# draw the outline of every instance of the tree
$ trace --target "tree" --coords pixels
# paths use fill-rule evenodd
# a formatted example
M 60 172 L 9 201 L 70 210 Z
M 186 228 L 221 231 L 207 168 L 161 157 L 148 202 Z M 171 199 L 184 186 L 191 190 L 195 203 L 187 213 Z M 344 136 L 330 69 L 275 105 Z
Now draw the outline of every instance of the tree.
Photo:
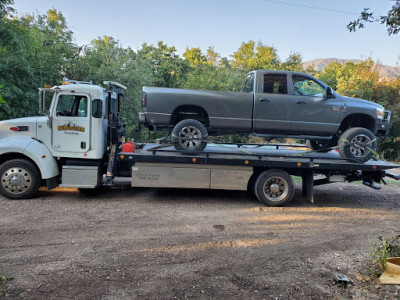
M 247 43 L 243 42 L 237 51 L 232 55 L 233 59 L 232 63 L 232 67 L 237 69 L 244 73 L 246 73 L 252 70 L 263 69 L 279 69 L 280 63 L 277 53 L 276 49 L 273 47 L 264 45 L 260 42 L 248 41 Z
M 1 119 L 33 115 L 37 113 L 37 88 L 46 85 L 53 85 L 61 82 L 65 68 L 71 61 L 76 50 L 76 46 L 72 41 L 72 35 L 61 12 L 50 10 L 47 14 L 34 17 L 30 15 L 10 18 L 4 13 L 1 19 L 0 26 L 0 83 L 3 87 L 1 96 L 8 102 L 0 107 L 0 115 Z M 9 1 L 2 1 L 1 9 L 4 11 L 5 3 L 13 3 Z
M 321 73 L 317 74 L 317 77 L 321 80 L 326 83 L 339 93 L 350 97 L 354 97 L 369 100 L 375 100 L 373 96 L 374 88 L 375 84 L 379 81 L 379 77 L 377 71 L 376 71 L 374 62 L 370 59 L 358 63 L 350 62 L 343 64 L 337 62 L 333 62 L 327 66 L 325 68 Z
M 5 16 L 9 14 L 10 12 L 14 12 L 14 9 L 10 6 L 14 4 L 14 1 L 12 0 L 0 0 L 0 19 L 1 19 Z
M 193 67 L 194 67 L 200 64 L 204 64 L 206 62 L 206 58 L 199 47 L 195 47 L 197 48 L 186 48 L 186 50 L 183 54 L 183 57 L 188 61 L 190 66 Z
M 387 29 L 388 35 L 397 35 L 400 31 L 400 1 L 396 0 L 396 1 L 386 15 L 377 17 L 375 17 L 374 13 L 369 11 L 369 8 L 365 8 L 361 13 L 359 18 L 349 23 L 347 27 L 350 32 L 354 32 L 358 29 L 364 28 L 364 25 L 367 23 L 380 22 L 380 24 L 385 25 Z
M 291 53 L 287 59 L 281 64 L 281 68 L 282 70 L 286 70 L 298 72 L 304 72 L 302 60 L 302 55 L 299 53 L 293 52 L 295 53 Z
M 155 80 L 154 85 L 162 87 L 179 87 L 185 80 L 185 76 L 189 68 L 189 63 L 181 58 L 177 53 L 176 47 L 170 47 L 161 41 L 155 46 L 144 43 L 142 46 L 142 48 L 137 51 L 137 55 L 140 59 L 144 59 L 148 61 L 152 67 L 153 72 L 155 76 Z
M 208 65 L 215 66 L 221 66 L 221 57 L 219 53 L 214 50 L 214 47 L 210 47 L 207 49 L 206 56 L 206 60 Z M 225 67 L 228 67 L 228 65 L 225 65 Z
M 213 90 L 236 91 L 241 91 L 244 79 L 242 75 L 231 68 L 217 67 L 206 64 L 198 65 L 195 69 L 188 73 L 186 82 L 184 83 L 183 88 L 194 89 Z
M 0 92 L 0 104 L 2 104 L 6 103 L 3 98 Z M 0 90 L 3 86 L 0 85 Z

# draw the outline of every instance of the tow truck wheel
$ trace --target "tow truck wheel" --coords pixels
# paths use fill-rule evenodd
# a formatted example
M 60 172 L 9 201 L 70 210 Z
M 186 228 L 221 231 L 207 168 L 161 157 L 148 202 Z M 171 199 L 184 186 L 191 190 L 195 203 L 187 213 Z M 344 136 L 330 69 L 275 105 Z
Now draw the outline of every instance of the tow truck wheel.
M 376 137 L 372 132 L 365 128 L 358 127 L 354 127 L 347 130 L 340 136 L 338 145 L 339 153 L 342 157 L 346 159 L 355 160 L 359 162 L 365 162 L 372 158 L 375 153 L 370 151 L 376 151 L 377 145 Z
M 202 151 L 207 145 L 208 134 L 207 130 L 204 125 L 200 122 L 196 120 L 192 119 L 185 119 L 176 124 L 172 132 L 172 141 L 174 146 L 176 150 L 178 150 L 189 153 Z
M 264 172 L 260 174 L 255 182 L 254 190 L 257 198 L 261 202 L 267 205 L 272 206 L 280 206 L 287 203 L 292 199 L 294 192 L 294 184 L 292 179 L 290 175 L 285 171 L 276 169 L 272 169 Z
M 41 179 L 40 174 L 37 168 L 34 164 L 27 160 L 21 159 L 15 159 L 3 163 L 0 167 L 0 178 L 1 182 L 0 187 L 0 193 L 4 196 L 11 199 L 23 199 L 28 198 L 34 194 L 38 189 L 40 185 Z

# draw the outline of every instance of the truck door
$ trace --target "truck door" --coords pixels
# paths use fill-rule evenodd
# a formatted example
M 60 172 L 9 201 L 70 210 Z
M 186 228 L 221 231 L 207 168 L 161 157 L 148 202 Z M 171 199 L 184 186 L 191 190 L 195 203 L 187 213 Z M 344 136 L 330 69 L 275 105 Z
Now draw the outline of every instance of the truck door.
M 75 152 L 79 153 L 88 151 L 90 146 L 90 115 L 89 108 L 90 98 L 87 94 L 69 93 L 59 93 L 53 110 L 52 142 L 53 149 L 60 152 Z
M 275 132 L 284 133 L 288 131 L 292 115 L 292 107 L 293 95 L 288 95 L 288 83 L 286 74 L 278 73 L 269 73 L 262 75 L 262 78 L 258 78 L 254 98 L 254 105 L 253 124 L 254 132 L 259 133 L 271 133 Z
M 295 97 L 295 101 L 293 101 L 293 112 L 291 125 L 290 129 L 294 134 L 298 132 L 304 134 L 327 135 L 336 132 L 341 119 L 341 113 L 336 113 L 332 109 L 335 105 L 336 100 L 333 98 L 327 98 L 326 89 L 316 81 L 306 76 L 298 75 L 293 75 L 291 80 L 293 84 L 293 90 Z

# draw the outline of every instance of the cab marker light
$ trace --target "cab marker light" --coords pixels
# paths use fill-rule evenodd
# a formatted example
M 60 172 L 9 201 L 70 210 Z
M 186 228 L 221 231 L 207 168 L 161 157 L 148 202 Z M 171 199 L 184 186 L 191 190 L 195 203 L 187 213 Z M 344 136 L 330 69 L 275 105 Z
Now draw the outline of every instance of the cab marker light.
M 29 129 L 29 127 L 27 126 L 14 126 L 9 128 L 11 129 L 9 130 L 14 131 L 28 131 Z
M 121 155 L 120 158 L 123 159 L 124 159 L 124 155 Z

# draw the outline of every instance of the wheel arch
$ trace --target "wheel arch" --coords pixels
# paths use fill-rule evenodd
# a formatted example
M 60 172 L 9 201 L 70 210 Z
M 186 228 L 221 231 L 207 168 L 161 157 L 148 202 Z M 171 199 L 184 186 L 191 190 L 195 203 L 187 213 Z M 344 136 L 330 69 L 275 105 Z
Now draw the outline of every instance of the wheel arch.
M 56 161 L 46 146 L 38 141 L 28 137 L 16 136 L 3 139 L 0 143 L 0 163 L 4 163 L 5 161 L 18 158 L 27 160 L 33 163 L 38 169 L 40 173 L 42 179 L 47 179 L 52 178 L 59 175 L 59 171 L 58 166 Z
M 339 128 L 339 132 L 343 133 L 346 130 L 350 128 L 356 127 L 360 127 L 365 128 L 369 130 L 373 133 L 376 134 L 376 123 L 375 119 L 371 116 L 367 114 L 354 113 L 349 115 L 345 118 L 342 121 Z
M 176 107 L 173 112 L 171 116 L 170 123 L 171 125 L 175 125 L 181 121 L 185 119 L 194 119 L 200 122 L 207 127 L 209 126 L 209 122 L 210 122 L 208 113 L 207 112 L 204 108 L 198 105 L 181 105 L 177 107 Z

